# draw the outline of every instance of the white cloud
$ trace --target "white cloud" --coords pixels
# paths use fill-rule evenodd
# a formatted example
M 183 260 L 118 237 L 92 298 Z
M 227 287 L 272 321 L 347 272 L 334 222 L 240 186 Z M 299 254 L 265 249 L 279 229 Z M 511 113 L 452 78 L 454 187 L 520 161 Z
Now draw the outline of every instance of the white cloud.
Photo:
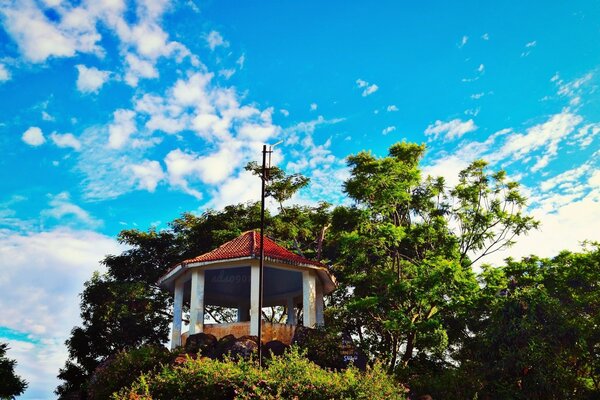
M 208 184 L 219 184 L 228 178 L 244 161 L 240 156 L 238 151 L 241 147 L 240 143 L 230 142 L 221 146 L 218 150 L 208 155 L 201 156 L 191 152 L 185 152 L 179 149 L 174 150 L 168 153 L 165 159 L 169 182 L 173 186 L 181 188 L 187 193 L 201 199 L 202 195 L 199 191 L 190 187 L 190 183 L 196 181 L 201 181 Z
M 76 83 L 78 91 L 85 93 L 97 93 L 99 90 L 109 78 L 110 72 L 106 71 L 102 71 L 94 67 L 89 68 L 80 64 L 76 66 L 78 73 L 78 78 Z
M 311 111 L 316 111 L 318 107 L 317 103 L 311 103 L 310 108 Z
M 395 105 L 388 105 L 386 109 L 389 112 L 395 112 L 399 111 L 398 107 Z
M 488 33 L 484 33 L 481 37 L 483 40 L 488 41 L 489 39 L 490 38 Z
M 572 139 L 578 144 L 582 149 L 588 147 L 593 141 L 595 137 L 600 135 L 600 123 L 593 123 L 591 124 L 587 124 L 580 128 L 577 134 L 573 135 Z
M 364 97 L 368 96 L 376 92 L 379 88 L 376 84 L 371 84 L 368 82 L 361 79 L 357 79 L 356 83 L 358 88 L 359 88 L 363 89 L 362 94 L 363 98 Z
M 241 170 L 237 175 L 230 177 L 212 190 L 210 194 L 210 201 L 204 206 L 209 208 L 221 209 L 227 205 L 260 200 L 260 179 L 249 171 Z
M 79 206 L 71 202 L 70 195 L 68 192 L 63 192 L 54 196 L 50 196 L 50 208 L 42 211 L 41 214 L 44 217 L 49 217 L 61 221 L 61 225 L 65 225 L 68 223 L 72 223 L 77 225 L 82 224 L 87 227 L 91 227 L 96 228 L 102 225 L 102 221 L 98 220 L 90 215 L 89 213 Z
M 93 25 L 76 24 L 71 23 L 74 18 L 66 18 L 57 23 L 49 20 L 35 2 L 31 0 L 23 0 L 21 1 L 5 2 L 0 8 L 0 13 L 4 15 L 4 25 L 7 31 L 17 43 L 24 56 L 30 61 L 38 63 L 43 62 L 50 57 L 73 57 L 77 52 L 90 53 L 99 53 L 100 49 L 97 44 L 101 37 Z
M 433 136 L 433 140 L 437 140 L 441 135 L 444 141 L 453 140 L 461 137 L 466 133 L 474 131 L 478 128 L 472 119 L 465 121 L 458 119 L 454 119 L 446 122 L 438 120 L 433 124 L 429 125 L 424 132 L 427 136 Z
M 135 112 L 131 110 L 120 109 L 113 112 L 113 122 L 108 126 L 109 135 L 108 144 L 110 148 L 117 149 L 121 148 L 128 142 L 131 135 L 136 132 Z
M 574 251 L 580 250 L 580 243 L 585 240 L 591 240 L 600 241 L 600 232 L 597 228 L 600 224 L 600 196 L 597 191 L 577 200 L 570 200 L 556 203 L 557 207 L 550 210 L 533 209 L 531 213 L 535 218 L 541 221 L 541 226 L 538 231 L 534 231 L 523 237 L 518 238 L 516 244 L 507 250 L 498 252 L 483 260 L 496 265 L 502 264 L 504 258 L 511 256 L 515 258 L 519 258 L 533 254 L 543 257 L 551 257 L 557 255 L 559 251 L 566 249 Z
M 90 278 L 93 271 L 103 268 L 98 262 L 108 253 L 119 254 L 123 249 L 115 240 L 92 231 L 60 228 L 51 231 L 23 233 L 0 231 L 0 289 L 0 310 L 0 325 L 23 333 L 25 341 L 9 340 L 11 357 L 18 359 L 17 372 L 30 382 L 25 397 L 35 399 L 54 398 L 52 391 L 58 384 L 57 373 L 67 359 L 67 353 L 64 344 L 73 326 L 80 323 L 78 294 L 82 291 L 84 281 Z
M 476 93 L 471 95 L 470 98 L 476 100 L 482 98 L 485 94 L 484 92 L 479 92 L 481 93 Z
M 107 127 L 93 127 L 85 130 L 79 138 L 82 145 L 76 165 L 76 171 L 82 173 L 84 177 L 81 181 L 85 198 L 94 200 L 114 198 L 135 189 L 137 184 L 131 175 L 130 165 L 140 163 L 144 160 L 143 153 L 145 146 L 126 146 L 116 149 L 107 145 L 109 134 Z
M 24 132 L 22 136 L 22 140 L 29 145 L 36 147 L 42 145 L 46 140 L 40 128 L 38 127 L 30 127 Z
M 45 121 L 54 121 L 55 119 L 55 117 L 54 117 L 47 112 L 46 111 L 42 111 L 42 119 Z
M 233 68 L 229 68 L 231 69 L 223 69 L 219 70 L 219 76 L 223 76 L 226 80 L 230 79 L 235 73 L 237 71 Z
M 551 82 L 554 82 L 557 87 L 558 91 L 558 95 L 568 98 L 570 106 L 576 106 L 580 104 L 584 89 L 591 81 L 594 75 L 592 73 L 588 73 L 578 78 L 568 82 L 563 81 L 560 77 L 559 73 L 557 73 L 551 78 Z
M 213 30 L 206 36 L 206 40 L 209 48 L 210 48 L 212 52 L 216 48 L 221 46 L 224 47 L 229 47 L 229 42 L 225 41 L 221 34 L 217 31 Z
M 290 112 L 286 109 L 280 109 L 280 112 L 283 116 L 288 117 L 290 114 Z
M 460 44 L 459 42 L 458 47 L 460 48 L 464 47 L 467 43 L 469 39 L 469 37 L 465 35 L 461 38 Z
M 9 71 L 6 67 L 5 65 L 0 63 L 0 82 L 4 82 L 9 80 L 11 79 L 11 75 Z
M 458 184 L 459 176 L 459 172 L 466 168 L 472 160 L 467 159 L 458 155 L 452 154 L 435 160 L 431 163 L 423 168 L 424 175 L 428 175 L 434 177 L 443 177 L 447 185 L 454 186 Z
M 160 164 L 156 161 L 145 160 L 142 163 L 130 165 L 130 168 L 133 175 L 133 179 L 137 182 L 138 188 L 146 190 L 150 192 L 154 192 L 158 184 L 165 178 L 165 174 Z
M 239 67 L 240 70 L 244 68 L 245 62 L 245 54 L 243 54 L 237 59 L 236 63 Z
M 386 135 L 396 130 L 396 127 L 394 126 L 388 126 L 382 130 L 382 134 L 385 135 Z
M 572 113 L 567 110 L 563 110 L 563 112 L 554 115 L 545 122 L 535 125 L 528 129 L 525 134 L 516 133 L 509 136 L 498 152 L 492 155 L 492 159 L 501 159 L 509 156 L 514 159 L 522 159 L 528 155 L 533 151 L 543 149 L 543 153 L 538 160 L 538 164 L 536 170 L 542 168 L 552 159 L 556 156 L 560 142 L 573 132 L 576 127 L 583 120 L 580 116 Z M 547 156 L 546 160 L 542 156 Z
M 156 78 L 160 75 L 158 71 L 152 62 L 141 58 L 132 53 L 126 55 L 127 72 L 125 78 L 126 83 L 133 87 L 137 86 L 140 78 Z
M 478 72 L 480 73 L 484 73 L 485 71 L 485 66 L 484 64 L 480 64 L 478 68 L 477 69 Z
M 521 57 L 526 57 L 530 54 L 532 49 L 537 45 L 537 42 L 535 40 L 525 44 L 525 50 L 521 53 Z
M 63 148 L 67 147 L 71 148 L 75 150 L 80 150 L 81 146 L 80 142 L 73 134 L 69 133 L 64 134 L 60 134 L 53 132 L 50 136 L 51 140 L 59 147 Z

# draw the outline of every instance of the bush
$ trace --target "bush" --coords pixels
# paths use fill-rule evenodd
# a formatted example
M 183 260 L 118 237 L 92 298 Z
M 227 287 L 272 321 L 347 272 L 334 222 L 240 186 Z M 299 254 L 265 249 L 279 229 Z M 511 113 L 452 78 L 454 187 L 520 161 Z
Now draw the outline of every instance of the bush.
M 259 369 L 254 361 L 232 360 L 219 361 L 206 358 L 194 360 L 190 358 L 181 366 L 165 367 L 159 372 L 143 374 L 134 384 L 114 395 L 113 399 L 132 400 L 171 399 L 237 399 L 241 400 L 258 399 L 294 399 L 311 400 L 334 399 L 355 399 L 384 400 L 405 399 L 404 388 L 387 375 L 381 366 L 377 365 L 363 373 L 353 367 L 339 372 L 323 369 L 305 358 L 297 348 L 293 348 L 283 356 L 272 358 L 265 368 Z
M 91 376 L 88 386 L 88 398 L 91 400 L 102 400 L 109 399 L 113 393 L 119 391 L 122 387 L 127 387 L 134 383 L 142 373 L 148 373 L 157 370 L 163 365 L 168 365 L 173 361 L 175 356 L 164 347 L 152 346 L 146 346 L 133 350 L 120 352 L 101 363 Z

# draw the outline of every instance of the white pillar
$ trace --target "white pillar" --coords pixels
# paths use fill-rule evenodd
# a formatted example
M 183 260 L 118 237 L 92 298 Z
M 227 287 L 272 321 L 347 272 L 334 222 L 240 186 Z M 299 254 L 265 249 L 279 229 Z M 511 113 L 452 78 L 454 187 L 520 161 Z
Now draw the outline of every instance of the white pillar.
M 184 290 L 184 284 L 183 277 L 175 281 L 174 295 L 173 318 L 172 328 L 171 349 L 181 346 L 182 315 L 183 298 Z
M 315 276 L 314 272 L 310 271 L 303 271 L 303 310 L 304 326 L 312 328 L 315 326 L 316 320 L 316 285 Z
M 196 269 L 192 271 L 191 287 L 190 310 L 190 324 L 189 333 L 190 335 L 203 332 L 204 328 L 204 309 L 205 275 L 204 270 Z
M 259 275 L 260 271 L 258 265 L 251 265 L 251 272 L 250 315 L 250 335 L 258 335 L 260 313 L 258 297 L 259 293 Z
M 323 289 L 322 284 L 319 278 L 317 276 L 316 283 L 316 324 L 319 325 L 324 325 L 324 308 Z
M 295 304 L 293 296 L 289 296 L 287 300 L 287 319 L 286 323 L 289 325 L 295 325 L 296 323 L 296 319 Z

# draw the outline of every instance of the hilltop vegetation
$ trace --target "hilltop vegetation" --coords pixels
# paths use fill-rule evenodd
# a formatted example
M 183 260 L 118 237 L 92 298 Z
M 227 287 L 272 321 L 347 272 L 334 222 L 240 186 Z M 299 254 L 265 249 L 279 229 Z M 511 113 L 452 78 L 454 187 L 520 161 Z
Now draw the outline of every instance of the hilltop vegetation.
M 383 368 L 398 387 L 408 386 L 412 397 L 428 393 L 436 399 L 529 399 L 598 398 L 600 389 L 600 250 L 597 244 L 590 244 L 579 253 L 564 252 L 552 259 L 531 257 L 496 268 L 485 267 L 476 275 L 472 264 L 509 245 L 539 224 L 526 213 L 526 199 L 503 171 L 490 171 L 485 161 L 475 161 L 459 174 L 459 183 L 450 188 L 442 178 L 423 176 L 420 165 L 426 147 L 402 142 L 391 147 L 388 156 L 379 158 L 365 151 L 347 158 L 351 173 L 343 188 L 353 204 L 334 207 L 325 203 L 314 206 L 286 205 L 293 194 L 309 183 L 301 175 L 287 175 L 278 169 L 272 170 L 268 193 L 281 204 L 277 215 L 267 215 L 267 234 L 289 249 L 331 265 L 340 287 L 327 300 L 326 323 L 330 331 L 352 335 L 378 372 Z M 185 214 L 171 223 L 169 230 L 124 230 L 118 237 L 131 250 L 104 258 L 107 273 L 93 276 L 82 293 L 82 327 L 75 327 L 67 343 L 70 359 L 58 375 L 64 382 L 56 391 L 61 398 L 86 398 L 94 371 L 101 362 L 119 352 L 167 342 L 171 298 L 156 285 L 157 278 L 177 262 L 210 250 L 246 231 L 259 227 L 260 205 L 253 203 L 228 206 L 222 211 L 208 211 L 200 215 Z M 163 380 L 181 379 L 192 385 L 209 385 L 215 382 L 185 380 L 204 367 L 237 375 L 240 367 L 253 379 L 269 381 L 271 375 L 258 375 L 250 364 L 228 365 L 194 362 L 180 367 L 151 372 L 120 395 L 130 398 L 167 398 L 153 392 Z M 360 390 L 342 373 L 316 372 L 351 390 Z M 230 310 L 210 307 L 206 311 L 216 321 L 230 321 L 234 316 Z M 287 396 L 284 386 L 265 392 L 265 396 Z M 274 310 L 270 316 L 281 316 L 284 310 Z M 348 398 L 343 391 L 331 398 Z M 247 169 L 258 172 L 256 164 L 250 164 Z M 301 363 L 300 358 L 286 360 Z

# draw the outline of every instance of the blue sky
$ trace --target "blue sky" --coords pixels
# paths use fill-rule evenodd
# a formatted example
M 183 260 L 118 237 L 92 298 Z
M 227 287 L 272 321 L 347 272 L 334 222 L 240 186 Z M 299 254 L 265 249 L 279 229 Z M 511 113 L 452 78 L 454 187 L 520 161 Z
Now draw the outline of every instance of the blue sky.
M 8 0 L 0 5 L 0 167 L 4 171 L 0 185 L 0 340 L 8 341 L 30 386 L 23 399 L 51 398 L 57 371 L 67 357 L 63 342 L 78 319 L 78 294 L 104 255 L 122 250 L 113 238 L 123 228 L 161 227 L 185 211 L 195 212 L 258 198 L 258 182 L 242 170 L 247 161 L 260 159 L 261 144 L 285 141 L 277 147 L 276 162 L 290 172 L 301 172 L 312 178 L 311 186 L 293 200 L 307 205 L 324 199 L 336 203 L 344 201 L 340 186 L 347 175 L 344 158 L 365 148 L 381 156 L 392 143 L 402 140 L 425 142 L 430 148 L 424 163 L 427 173 L 445 176 L 451 184 L 460 170 L 475 158 L 484 158 L 521 182 L 530 202 L 529 211 L 542 221 L 542 228 L 490 262 L 534 252 L 549 256 L 564 248 L 576 249 L 582 239 L 600 240 L 600 173 L 598 169 L 600 145 L 600 3 L 593 1 L 470 2 L 212 1 Z

